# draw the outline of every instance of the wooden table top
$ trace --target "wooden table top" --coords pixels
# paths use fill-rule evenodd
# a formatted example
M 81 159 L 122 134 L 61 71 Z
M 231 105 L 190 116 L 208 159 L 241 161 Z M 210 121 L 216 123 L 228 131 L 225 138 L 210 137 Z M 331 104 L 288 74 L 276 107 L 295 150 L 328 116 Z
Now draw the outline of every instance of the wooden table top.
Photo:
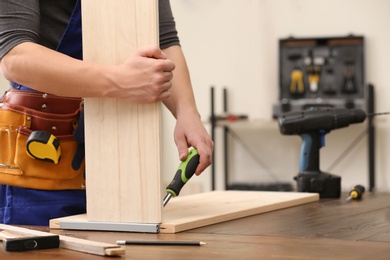
M 283 259 L 390 259 L 390 193 L 366 194 L 362 201 L 345 202 L 346 194 L 340 199 L 323 199 L 317 202 L 275 211 L 226 222 L 175 234 L 152 234 L 113 232 L 81 231 L 59 230 L 50 232 L 69 235 L 90 240 L 113 243 L 117 240 L 185 240 L 204 241 L 208 245 L 198 246 L 138 246 L 130 245 L 126 246 L 126 255 L 120 259 L 210 259 Z M 92 255 L 64 249 L 51 249 L 16 253 L 11 253 L 0 250 L 0 259 L 59 259 L 114 259 L 110 257 L 105 257 Z

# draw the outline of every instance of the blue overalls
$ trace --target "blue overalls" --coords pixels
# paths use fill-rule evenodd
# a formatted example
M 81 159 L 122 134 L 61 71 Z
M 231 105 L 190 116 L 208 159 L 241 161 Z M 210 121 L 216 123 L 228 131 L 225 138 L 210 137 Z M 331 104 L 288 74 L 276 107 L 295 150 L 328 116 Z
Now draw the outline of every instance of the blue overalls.
M 76 190 L 48 191 L 28 189 L 4 185 L 0 185 L 0 223 L 9 224 L 35 225 L 48 226 L 50 219 L 84 213 L 86 212 L 86 197 L 85 190 Z M 76 4 L 64 34 L 57 48 L 58 51 L 78 59 L 82 59 L 82 37 L 80 0 L 77 0 Z M 18 89 L 29 90 L 29 88 L 12 82 L 13 87 Z

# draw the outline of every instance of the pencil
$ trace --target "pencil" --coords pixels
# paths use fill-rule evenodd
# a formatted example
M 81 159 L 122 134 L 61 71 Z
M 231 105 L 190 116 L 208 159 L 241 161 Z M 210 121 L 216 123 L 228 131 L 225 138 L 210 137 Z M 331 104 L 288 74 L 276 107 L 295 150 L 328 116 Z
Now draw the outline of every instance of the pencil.
M 116 243 L 120 245 L 160 245 L 179 246 L 197 246 L 206 245 L 207 243 L 200 241 L 137 241 L 121 240 L 117 240 Z

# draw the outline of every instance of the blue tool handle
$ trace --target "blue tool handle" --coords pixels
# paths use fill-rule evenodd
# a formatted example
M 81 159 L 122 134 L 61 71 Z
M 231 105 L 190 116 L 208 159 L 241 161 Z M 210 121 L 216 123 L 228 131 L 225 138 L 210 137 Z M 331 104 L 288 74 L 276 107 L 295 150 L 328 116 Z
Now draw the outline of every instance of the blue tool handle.
M 299 163 L 300 173 L 311 172 L 319 172 L 320 170 L 319 164 L 320 160 L 320 150 L 324 145 L 324 137 L 325 133 L 321 133 L 317 131 L 313 132 L 305 133 L 300 135 L 302 140 L 300 155 L 300 161 Z

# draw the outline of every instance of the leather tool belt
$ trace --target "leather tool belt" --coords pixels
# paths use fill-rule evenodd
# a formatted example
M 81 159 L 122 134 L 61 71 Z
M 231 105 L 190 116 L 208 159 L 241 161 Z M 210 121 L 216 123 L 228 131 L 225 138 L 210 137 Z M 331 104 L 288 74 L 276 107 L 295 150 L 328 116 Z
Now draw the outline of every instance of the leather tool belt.
M 84 169 L 84 165 L 76 170 L 72 168 L 72 160 L 78 146 L 73 134 L 78 124 L 83 102 L 81 98 L 63 97 L 32 91 L 14 90 L 10 90 L 5 93 L 1 100 L 0 107 L 0 184 L 45 190 L 85 189 Z M 26 143 L 29 136 L 34 130 L 43 130 L 49 132 L 59 140 L 61 149 L 61 157 L 58 164 L 48 162 L 34 159 L 27 155 L 26 148 Z

